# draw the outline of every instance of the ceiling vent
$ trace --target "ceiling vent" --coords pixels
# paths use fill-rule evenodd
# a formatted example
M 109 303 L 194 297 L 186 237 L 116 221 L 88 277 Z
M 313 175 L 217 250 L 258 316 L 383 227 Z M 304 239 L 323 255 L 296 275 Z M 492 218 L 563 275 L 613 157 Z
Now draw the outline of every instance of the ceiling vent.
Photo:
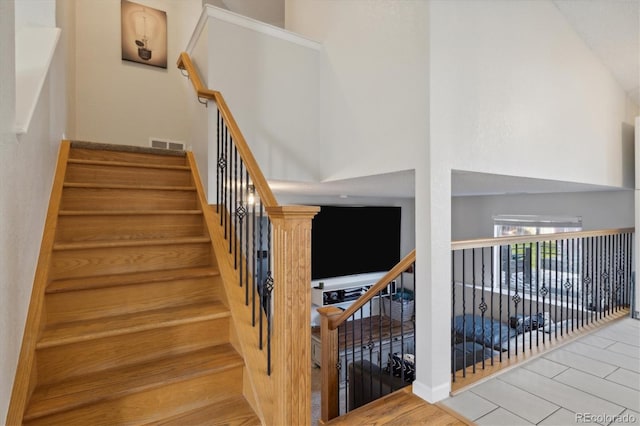
M 169 150 L 180 151 L 185 151 L 185 142 L 174 141 L 156 138 L 150 138 L 150 145 L 152 148 L 156 148 Z

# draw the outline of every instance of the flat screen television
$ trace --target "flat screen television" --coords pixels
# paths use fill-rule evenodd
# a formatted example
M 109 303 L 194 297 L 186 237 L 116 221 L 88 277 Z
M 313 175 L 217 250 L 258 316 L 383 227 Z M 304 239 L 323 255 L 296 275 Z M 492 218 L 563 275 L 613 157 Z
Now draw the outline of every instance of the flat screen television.
M 365 273 L 387 271 L 397 264 L 400 259 L 401 207 L 373 206 L 356 207 L 344 206 L 321 206 L 321 210 L 315 217 L 312 224 L 312 280 Z

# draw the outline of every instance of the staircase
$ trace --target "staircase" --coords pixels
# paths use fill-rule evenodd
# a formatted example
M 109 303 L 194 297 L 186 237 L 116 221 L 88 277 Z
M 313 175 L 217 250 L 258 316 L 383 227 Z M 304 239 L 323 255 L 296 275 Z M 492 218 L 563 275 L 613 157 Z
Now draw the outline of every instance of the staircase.
M 245 365 L 239 350 L 222 280 L 198 195 L 194 175 L 185 155 L 155 150 L 73 143 L 69 151 L 43 301 L 43 307 L 29 381 L 30 396 L 25 404 L 23 424 L 30 425 L 170 425 L 261 424 L 260 420 L 243 395 Z

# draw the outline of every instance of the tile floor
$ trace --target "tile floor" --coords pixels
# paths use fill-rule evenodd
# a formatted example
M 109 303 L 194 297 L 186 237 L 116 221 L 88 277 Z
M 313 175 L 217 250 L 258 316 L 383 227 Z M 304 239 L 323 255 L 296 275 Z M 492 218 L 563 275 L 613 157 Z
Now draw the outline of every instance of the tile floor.
M 640 425 L 640 320 L 624 318 L 573 342 L 553 350 L 516 368 L 507 371 L 444 401 L 445 405 L 480 425 L 549 425 L 560 426 L 576 424 L 627 425 Z

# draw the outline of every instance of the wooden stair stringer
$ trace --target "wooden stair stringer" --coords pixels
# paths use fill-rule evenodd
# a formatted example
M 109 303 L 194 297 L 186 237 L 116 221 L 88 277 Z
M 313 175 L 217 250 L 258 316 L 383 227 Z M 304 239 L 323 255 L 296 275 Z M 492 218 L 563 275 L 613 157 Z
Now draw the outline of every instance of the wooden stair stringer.
M 34 279 L 21 347 L 6 420 L 7 425 L 21 424 L 27 403 L 37 384 L 35 362 L 36 347 L 38 339 L 44 326 L 44 306 L 45 292 L 48 282 L 59 211 L 62 197 L 62 193 L 71 143 L 67 140 L 63 140 L 60 146 L 52 187 Z
M 231 342 L 244 359 L 245 363 L 245 397 L 263 424 L 272 424 L 274 410 L 273 389 L 273 382 L 267 373 L 267 358 L 266 349 L 260 350 L 258 344 L 260 338 L 258 328 L 253 326 L 251 309 L 244 304 L 245 296 L 245 289 L 239 286 L 240 279 L 239 272 L 233 265 L 233 256 L 228 253 L 228 242 L 224 237 L 223 229 L 220 225 L 220 216 L 215 212 L 215 208 L 207 203 L 195 160 L 191 152 L 187 152 L 187 162 L 191 165 L 199 207 L 203 212 L 205 225 L 213 246 L 213 253 L 223 285 L 221 292 L 231 313 L 233 328 L 232 333 L 235 340 Z

